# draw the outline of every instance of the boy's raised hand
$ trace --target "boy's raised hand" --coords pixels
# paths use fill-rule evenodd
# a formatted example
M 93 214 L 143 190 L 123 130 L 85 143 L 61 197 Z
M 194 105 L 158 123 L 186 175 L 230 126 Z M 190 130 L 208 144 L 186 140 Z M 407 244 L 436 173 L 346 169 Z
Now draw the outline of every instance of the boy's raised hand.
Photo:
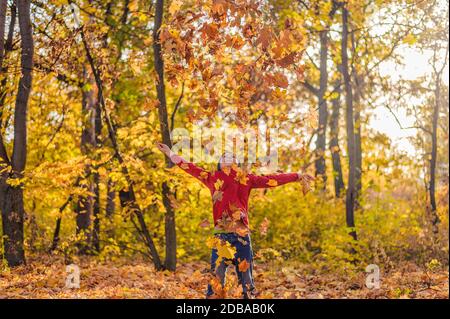
M 310 182 L 315 180 L 315 177 L 312 176 L 308 174 L 299 172 L 297 172 L 299 181 L 305 180 Z
M 304 195 L 309 192 L 309 191 L 311 188 L 310 183 L 316 179 L 313 176 L 299 172 L 298 175 L 298 179 L 301 184 L 302 188 L 302 191 Z
M 166 155 L 169 156 L 171 150 L 170 149 L 166 144 L 161 143 L 157 143 L 156 145 L 159 150 Z

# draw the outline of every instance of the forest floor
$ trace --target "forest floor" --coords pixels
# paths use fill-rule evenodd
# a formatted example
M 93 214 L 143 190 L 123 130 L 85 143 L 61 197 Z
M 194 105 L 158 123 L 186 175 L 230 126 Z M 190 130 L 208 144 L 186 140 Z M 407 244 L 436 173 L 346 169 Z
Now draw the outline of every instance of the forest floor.
M 210 276 L 207 270 L 209 265 L 205 262 L 187 263 L 179 265 L 176 272 L 163 271 L 157 272 L 146 262 L 137 260 L 133 261 L 123 259 L 101 262 L 92 257 L 82 257 L 77 262 L 81 272 L 79 289 L 70 289 L 65 287 L 67 274 L 64 259 L 57 257 L 40 257 L 29 258 L 28 265 L 0 272 L 0 298 L 204 298 L 204 291 Z M 411 264 L 404 264 L 386 274 L 381 273 L 381 284 L 379 289 L 368 289 L 365 285 L 366 273 L 347 276 L 330 273 L 320 275 L 309 266 L 295 266 L 268 264 L 256 264 L 254 271 L 256 285 L 259 292 L 259 298 L 290 298 L 311 299 L 334 298 L 449 298 L 448 269 L 430 272 Z M 237 286 L 235 276 L 229 274 L 227 278 L 230 286 L 227 297 L 232 298 L 240 298 L 240 290 Z

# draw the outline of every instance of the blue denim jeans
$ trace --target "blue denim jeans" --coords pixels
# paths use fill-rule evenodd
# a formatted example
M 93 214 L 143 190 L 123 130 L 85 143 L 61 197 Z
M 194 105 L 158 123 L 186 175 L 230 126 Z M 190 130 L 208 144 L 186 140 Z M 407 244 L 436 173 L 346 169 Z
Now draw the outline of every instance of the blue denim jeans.
M 238 235 L 234 233 L 221 233 L 214 235 L 221 240 L 229 242 L 231 246 L 236 248 L 236 252 L 234 258 L 231 260 L 223 259 L 218 262 L 217 248 L 212 250 L 211 261 L 211 270 L 219 279 L 221 282 L 223 288 L 225 284 L 226 273 L 230 260 L 235 267 L 235 268 L 239 284 L 242 284 L 243 293 L 246 294 L 246 292 L 254 289 L 253 274 L 253 252 L 252 250 L 250 236 L 248 235 L 244 237 Z M 243 272 L 239 271 L 238 263 L 245 259 L 250 264 L 249 268 Z M 210 296 L 214 294 L 213 290 L 210 284 L 208 284 L 206 295 Z

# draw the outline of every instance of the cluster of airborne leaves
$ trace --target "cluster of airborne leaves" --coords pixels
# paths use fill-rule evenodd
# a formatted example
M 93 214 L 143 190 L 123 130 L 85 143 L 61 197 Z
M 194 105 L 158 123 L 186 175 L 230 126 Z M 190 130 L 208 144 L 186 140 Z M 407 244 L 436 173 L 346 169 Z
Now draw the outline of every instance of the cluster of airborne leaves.
M 231 113 L 235 114 L 237 123 L 248 122 L 248 108 L 252 105 L 252 112 L 264 111 L 272 104 L 284 98 L 289 82 L 285 69 L 302 79 L 303 69 L 300 62 L 306 41 L 305 32 L 299 22 L 287 18 L 277 31 L 266 10 L 262 10 L 264 1 L 231 1 L 219 0 L 209 1 L 197 0 L 195 7 L 200 9 L 193 12 L 190 6 L 183 5 L 183 1 L 173 1 L 169 9 L 172 19 L 167 24 L 162 26 L 160 38 L 165 52 L 165 67 L 168 81 L 175 87 L 180 84 L 187 85 L 190 91 L 196 91 L 201 97 L 198 101 L 200 107 L 187 113 L 191 119 L 214 115 L 220 110 L 226 116 Z

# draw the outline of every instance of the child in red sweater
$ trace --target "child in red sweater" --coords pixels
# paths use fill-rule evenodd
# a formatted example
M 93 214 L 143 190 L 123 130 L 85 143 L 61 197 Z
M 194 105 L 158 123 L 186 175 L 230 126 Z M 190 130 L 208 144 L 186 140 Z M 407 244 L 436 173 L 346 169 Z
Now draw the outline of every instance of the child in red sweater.
M 249 298 L 249 293 L 254 292 L 254 287 L 252 275 L 252 268 L 253 256 L 249 233 L 248 210 L 248 201 L 251 190 L 255 188 L 269 188 L 300 180 L 308 183 L 314 179 L 311 175 L 296 173 L 285 173 L 262 176 L 246 173 L 237 167 L 235 158 L 230 154 L 226 153 L 220 158 L 217 171 L 213 173 L 208 172 L 192 163 L 188 162 L 180 156 L 172 152 L 166 144 L 158 143 L 158 148 L 175 164 L 199 180 L 210 190 L 213 202 L 213 212 L 215 236 L 222 241 L 227 242 L 236 249 L 235 257 L 231 261 L 236 267 L 238 278 L 242 285 L 244 298 Z M 223 286 L 225 282 L 226 269 L 230 261 L 222 259 L 216 267 L 218 260 L 218 250 L 213 248 L 211 260 L 211 269 L 217 276 Z M 208 284 L 207 297 L 214 296 L 214 290 Z M 248 267 L 239 267 L 238 263 L 245 262 Z

